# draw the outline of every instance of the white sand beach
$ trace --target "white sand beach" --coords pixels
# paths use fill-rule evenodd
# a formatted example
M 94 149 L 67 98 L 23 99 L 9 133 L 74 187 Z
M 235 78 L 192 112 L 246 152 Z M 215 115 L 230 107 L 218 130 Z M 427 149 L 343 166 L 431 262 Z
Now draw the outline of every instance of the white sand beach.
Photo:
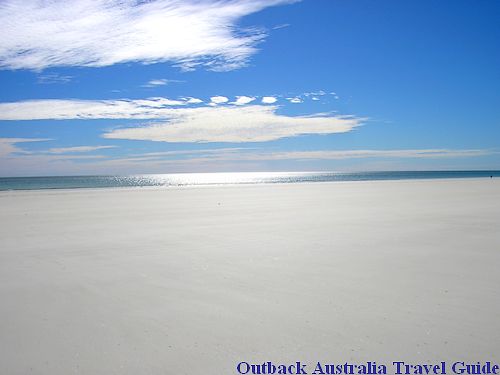
M 381 181 L 214 187 L 24 191 L 0 192 L 0 374 L 12 375 L 125 374 L 235 374 L 239 361 L 289 363 L 297 361 L 336 363 L 370 361 L 381 363 L 404 360 L 415 363 L 462 360 L 477 361 L 500 361 L 500 179 L 460 179 L 448 180 Z

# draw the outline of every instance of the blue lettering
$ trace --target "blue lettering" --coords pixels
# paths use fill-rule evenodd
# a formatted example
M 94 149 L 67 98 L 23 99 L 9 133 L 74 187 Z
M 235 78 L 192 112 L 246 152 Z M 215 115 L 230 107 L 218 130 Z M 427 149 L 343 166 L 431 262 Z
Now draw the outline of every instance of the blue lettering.
M 237 365 L 237 369 L 238 373 L 242 374 L 246 374 L 248 373 L 250 369 L 250 365 L 246 362 L 241 362 Z M 243 365 L 245 369 L 243 370 L 242 371 L 242 367 Z

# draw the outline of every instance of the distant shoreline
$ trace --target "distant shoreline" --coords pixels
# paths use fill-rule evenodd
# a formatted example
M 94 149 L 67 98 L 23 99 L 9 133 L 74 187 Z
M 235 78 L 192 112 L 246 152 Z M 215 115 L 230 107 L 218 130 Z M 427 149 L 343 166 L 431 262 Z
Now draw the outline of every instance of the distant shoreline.
M 92 188 L 157 187 L 162 188 L 171 187 L 242 185 L 323 182 L 406 180 L 451 179 L 500 177 L 500 170 L 482 171 L 392 171 L 370 172 L 242 172 L 220 173 L 183 173 L 171 174 L 116 176 L 105 175 L 101 176 L 76 176 L 0 177 L 0 191 L 25 190 L 81 189 Z

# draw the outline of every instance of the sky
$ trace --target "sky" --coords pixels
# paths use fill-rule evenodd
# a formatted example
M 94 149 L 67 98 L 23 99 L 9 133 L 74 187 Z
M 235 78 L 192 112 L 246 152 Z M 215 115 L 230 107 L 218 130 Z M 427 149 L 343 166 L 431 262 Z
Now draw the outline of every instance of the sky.
M 500 2 L 487 0 L 182 0 L 24 0 L 2 0 L 0 6 L 0 176 L 73 175 L 253 171 L 474 170 L 500 168 Z

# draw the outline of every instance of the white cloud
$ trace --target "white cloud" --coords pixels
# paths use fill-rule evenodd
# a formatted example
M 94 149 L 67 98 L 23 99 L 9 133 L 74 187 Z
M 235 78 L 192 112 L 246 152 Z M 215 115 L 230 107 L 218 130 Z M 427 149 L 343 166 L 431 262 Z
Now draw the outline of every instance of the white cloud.
M 32 138 L 0 138 L 0 157 L 4 157 L 13 153 L 22 153 L 25 151 L 14 145 L 20 143 L 33 142 L 48 141 L 52 139 Z
M 52 148 L 47 151 L 50 153 L 56 154 L 73 153 L 91 152 L 93 151 L 112 148 L 114 148 L 117 146 L 113 146 L 109 145 L 111 146 L 77 146 L 73 147 L 57 148 Z
M 144 99 L 89 100 L 69 99 L 41 99 L 12 102 L 0 103 L 0 120 L 33 120 L 54 119 L 58 120 L 69 119 L 157 119 L 175 117 L 182 112 L 180 107 L 196 107 L 193 105 L 204 103 L 201 99 L 193 97 L 182 97 L 178 99 L 171 99 L 163 97 L 151 97 Z M 213 96 L 207 104 L 212 107 L 230 102 L 226 96 Z M 243 106 L 255 101 L 256 97 L 238 96 L 231 104 Z M 277 97 L 265 96 L 260 100 L 264 104 L 272 104 L 277 102 Z M 298 103 L 302 102 L 300 98 L 286 98 L 293 103 Z
M 0 139 L 0 157 L 9 162 L 0 163 L 0 175 L 9 176 L 44 175 L 85 174 L 114 174 L 179 172 L 243 170 L 268 169 L 268 162 L 290 160 L 295 168 L 304 170 L 304 166 L 310 165 L 306 161 L 317 160 L 340 160 L 335 163 L 335 169 L 343 169 L 341 159 L 367 159 L 359 166 L 369 167 L 365 170 L 381 170 L 380 167 L 370 168 L 374 161 L 369 159 L 386 160 L 389 165 L 409 165 L 407 164 L 397 164 L 399 159 L 415 160 L 414 169 L 433 169 L 454 166 L 463 166 L 466 158 L 469 165 L 473 158 L 490 155 L 500 155 L 498 150 L 467 149 L 463 150 L 443 149 L 379 150 L 353 150 L 287 151 L 273 151 L 251 148 L 227 148 L 161 151 L 115 157 L 105 157 L 101 155 L 63 154 L 48 154 L 15 150 L 12 155 L 2 155 L 2 144 L 35 141 L 41 141 L 41 139 Z M 433 159 L 443 160 L 438 164 L 434 161 L 430 162 Z M 378 163 L 376 165 L 387 165 Z
M 179 110 L 163 123 L 158 123 L 137 127 L 116 129 L 104 135 L 105 138 L 116 139 L 143 140 L 171 142 L 262 142 L 276 140 L 282 138 L 310 134 L 328 134 L 348 132 L 361 124 L 362 119 L 348 116 L 332 116 L 322 115 L 300 116 L 293 117 L 275 114 L 277 107 L 255 105 L 251 106 L 236 107 L 190 108 Z
M 271 29 L 276 30 L 288 27 L 291 25 L 287 23 L 283 23 L 285 24 L 280 24 L 273 27 L 273 28 Z
M 137 162 L 148 161 L 173 160 L 182 160 L 197 159 L 201 156 L 215 155 L 215 158 L 220 158 L 227 154 L 231 154 L 239 151 L 252 150 L 251 148 L 219 148 L 215 149 L 205 149 L 183 150 L 153 152 L 131 155 L 125 158 L 119 158 L 111 159 L 110 162 L 120 162 L 127 161 L 136 163 Z
M 210 98 L 212 103 L 215 104 L 222 104 L 228 102 L 229 99 L 227 97 L 223 96 L 214 96 Z
M 207 164 L 216 165 L 217 163 L 234 162 L 250 162 L 280 161 L 291 160 L 295 161 L 322 160 L 374 159 L 438 159 L 471 158 L 489 155 L 498 154 L 498 152 L 493 150 L 468 149 L 464 150 L 436 149 L 390 150 L 348 150 L 334 151 L 330 150 L 312 151 L 296 151 L 280 152 L 258 151 L 254 149 L 236 148 L 183 151 L 172 151 L 140 154 L 125 158 L 119 158 L 107 161 L 112 164 L 128 162 L 133 163 L 155 162 L 180 166 L 184 164 L 193 165 L 200 165 Z
M 182 98 L 187 101 L 186 102 L 186 103 L 191 104 L 198 104 L 203 103 L 203 100 L 199 99 L 200 98 L 189 97 L 187 98 Z
M 264 96 L 261 101 L 262 103 L 267 104 L 272 104 L 276 102 L 277 100 L 277 98 L 276 97 L 268 96 Z
M 277 106 L 251 105 L 247 106 L 219 107 L 213 101 L 214 107 L 170 107 L 175 104 L 183 104 L 187 101 L 180 102 L 164 98 L 150 98 L 146 100 L 103 100 L 99 101 L 85 100 L 38 100 L 10 103 L 0 103 L 0 120 L 85 119 L 163 119 L 161 123 L 151 124 L 133 128 L 116 129 L 105 135 L 106 138 L 146 140 L 172 142 L 259 142 L 268 141 L 305 134 L 327 134 L 347 132 L 360 125 L 363 119 L 350 116 L 342 116 L 325 113 L 319 113 L 306 116 L 288 116 L 276 114 Z M 213 97 L 218 104 L 224 102 L 227 97 Z
M 49 74 L 42 74 L 38 75 L 37 79 L 37 83 L 42 84 L 55 84 L 62 83 L 60 84 L 69 83 L 73 78 L 74 77 L 67 75 L 62 75 L 55 73 L 51 73 Z
M 145 84 L 141 86 L 149 88 L 167 85 L 171 83 L 179 83 L 184 81 L 176 80 L 165 79 L 161 78 L 163 79 L 152 79 Z
M 182 155 L 205 154 L 209 154 L 220 153 L 233 152 L 245 150 L 254 150 L 252 148 L 231 147 L 233 148 L 228 148 L 206 149 L 182 150 L 163 151 L 155 152 L 151 152 L 137 155 L 141 157 L 144 156 L 177 156 Z
M 235 101 L 230 104 L 240 105 L 244 105 L 249 103 L 255 100 L 256 99 L 255 97 L 241 96 L 237 96 Z
M 162 97 L 153 97 L 143 100 L 132 100 L 131 102 L 139 106 L 145 107 L 162 108 L 168 106 L 175 106 L 186 105 L 188 101 L 178 100 L 174 100 Z
M 166 85 L 169 81 L 166 79 L 155 79 L 148 81 L 147 85 L 152 86 L 157 86 Z
M 302 99 L 298 97 L 293 97 L 295 98 L 287 98 L 287 101 L 288 99 L 290 103 L 298 104 L 303 102 L 303 100 Z
M 307 97 L 310 96 L 322 96 L 328 94 L 325 91 L 321 90 L 314 92 L 307 92 L 303 94 L 303 95 Z
M 241 29 L 236 26 L 241 18 L 270 6 L 291 3 L 295 0 L 218 0 L 151 0 L 147 1 L 127 0 L 116 1 L 100 0 L 84 0 L 76 1 L 54 0 L 50 1 L 32 0 L 21 1 L 5 0 L 0 3 L 0 22 L 3 34 L 9 36 L 0 39 L 0 67 L 6 69 L 27 69 L 40 70 L 51 67 L 64 66 L 87 66 L 98 67 L 133 61 L 147 63 L 172 62 L 185 69 L 191 69 L 201 66 L 214 70 L 228 70 L 244 66 L 250 56 L 257 51 L 256 46 L 267 34 L 259 28 Z
M 476 149 L 457 150 L 443 149 L 405 149 L 401 150 L 350 150 L 332 151 L 328 150 L 314 151 L 300 151 L 280 152 L 258 153 L 254 154 L 242 155 L 239 160 L 304 160 L 308 159 L 329 160 L 352 159 L 375 158 L 414 158 L 423 159 L 446 158 L 475 157 L 489 155 L 497 153 L 497 151 Z
M 123 99 L 115 100 L 74 100 L 56 99 L 34 100 L 6 103 L 0 103 L 0 120 L 13 120 L 70 119 L 143 119 L 164 118 L 169 117 L 176 113 L 176 109 L 169 107 L 184 105 L 189 102 L 185 100 L 175 100 L 159 97 L 138 100 Z

